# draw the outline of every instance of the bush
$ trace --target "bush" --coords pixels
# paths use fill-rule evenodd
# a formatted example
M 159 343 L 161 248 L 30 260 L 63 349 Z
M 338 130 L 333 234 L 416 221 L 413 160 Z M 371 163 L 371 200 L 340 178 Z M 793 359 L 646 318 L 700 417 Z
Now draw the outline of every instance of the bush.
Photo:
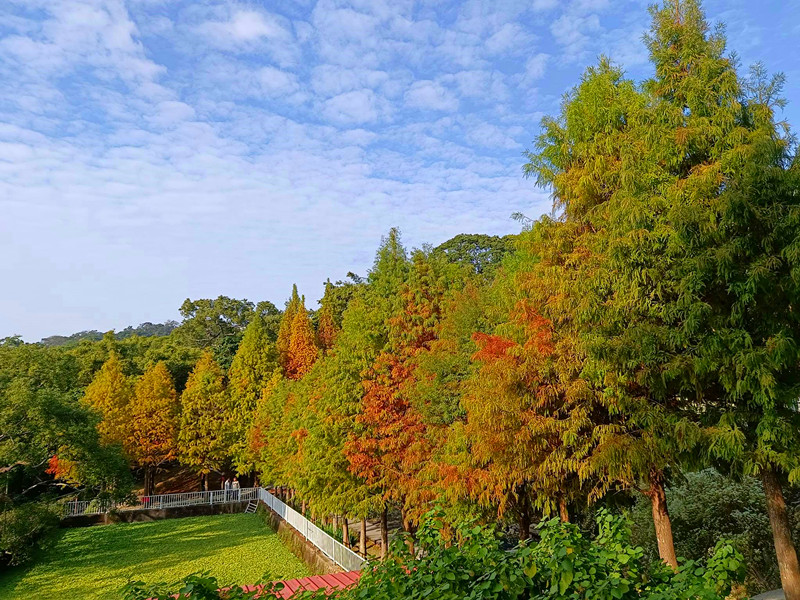
M 752 477 L 737 481 L 722 475 L 712 469 L 687 474 L 685 483 L 671 486 L 667 491 L 667 500 L 671 518 L 677 554 L 693 561 L 707 558 L 719 539 L 726 538 L 743 555 L 747 566 L 746 588 L 749 593 L 754 594 L 780 587 L 780 580 L 768 517 L 761 483 Z M 658 561 L 658 552 L 649 500 L 641 497 L 632 512 L 634 542 L 643 546 L 648 559 Z M 796 542 L 800 540 L 800 496 L 796 490 L 786 489 L 785 493 Z
M 719 541 L 706 566 L 694 561 L 683 561 L 676 573 L 660 562 L 647 563 L 642 547 L 632 546 L 628 520 L 602 510 L 597 517 L 598 534 L 594 540 L 587 538 L 576 525 L 562 523 L 556 519 L 543 522 L 539 527 L 540 541 L 507 551 L 501 549 L 494 529 L 467 522 L 450 528 L 437 512 L 426 515 L 421 524 L 418 537 L 418 559 L 408 551 L 402 540 L 395 541 L 391 559 L 366 570 L 356 588 L 334 594 L 338 600 L 410 600 L 429 598 L 440 600 L 509 600 L 518 599 L 547 600 L 676 600 L 681 599 L 720 600 L 728 595 L 732 585 L 741 579 L 744 573 L 742 556 L 729 544 Z
M 237 585 L 224 586 L 218 583 L 217 579 L 207 573 L 194 573 L 172 584 L 146 584 L 140 581 L 131 581 L 126 584 L 121 591 L 123 600 L 181 600 L 185 599 L 198 600 L 247 600 L 257 597 L 268 598 L 270 593 L 279 591 L 283 588 L 283 584 L 263 583 L 259 591 L 245 591 Z
M 19 505 L 0 512 L 0 551 L 2 551 L 2 564 L 13 566 L 23 564 L 31 560 L 35 553 L 49 542 L 58 525 L 59 519 L 57 509 L 47 504 L 31 502 Z

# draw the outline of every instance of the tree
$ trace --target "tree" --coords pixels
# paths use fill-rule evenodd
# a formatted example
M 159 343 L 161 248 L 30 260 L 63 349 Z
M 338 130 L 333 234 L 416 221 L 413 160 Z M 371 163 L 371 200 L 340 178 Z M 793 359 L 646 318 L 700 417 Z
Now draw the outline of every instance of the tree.
M 337 334 L 341 328 L 341 324 L 336 322 L 335 310 L 333 296 L 334 285 L 328 280 L 325 285 L 325 292 L 323 297 L 320 301 L 321 306 L 317 316 L 317 345 L 325 352 L 332 348 Z
M 779 86 L 763 82 L 758 93 L 749 95 L 726 52 L 723 32 L 710 33 L 698 2 L 687 0 L 653 9 L 653 26 L 647 40 L 655 75 L 638 89 L 606 61 L 588 72 L 580 86 L 566 100 L 559 119 L 544 121 L 544 132 L 526 168 L 541 184 L 551 185 L 567 222 L 576 225 L 576 243 L 586 249 L 583 313 L 589 361 L 586 371 L 603 389 L 607 404 L 627 416 L 628 427 L 608 432 L 598 446 L 605 470 L 624 481 L 642 477 L 651 500 L 663 559 L 675 563 L 663 482 L 686 459 L 704 459 L 698 441 L 709 435 L 708 451 L 718 458 L 739 463 L 745 471 L 761 472 L 768 496 L 773 494 L 776 547 L 783 558 L 786 596 L 800 598 L 800 573 L 781 509 L 780 472 L 792 473 L 796 429 L 797 365 L 794 322 L 793 236 L 796 197 L 787 144 L 773 118 L 774 94 Z
M 290 298 L 287 302 L 281 320 L 276 343 L 279 359 L 280 366 L 285 372 L 288 364 L 292 330 L 295 315 L 302 301 L 298 293 L 296 284 L 294 284 Z
M 181 407 L 180 427 L 178 437 L 178 455 L 180 462 L 190 467 L 200 474 L 204 490 L 208 490 L 208 473 L 221 470 L 229 456 L 232 442 L 231 430 L 232 414 L 229 397 L 225 388 L 223 372 L 214 360 L 210 352 L 206 351 L 196 365 L 189 378 L 180 399 Z
M 192 300 L 187 298 L 179 309 L 183 319 L 181 325 L 173 333 L 185 343 L 198 348 L 212 350 L 218 363 L 225 369 L 229 367 L 244 330 L 255 314 L 263 314 L 276 310 L 271 303 L 260 303 L 257 307 L 251 301 L 235 299 L 220 295 L 217 299 L 204 299 Z
M 310 370 L 317 358 L 318 352 L 315 335 L 312 324 L 302 300 L 294 313 L 291 325 L 289 346 L 285 368 L 285 374 L 290 379 L 300 379 Z
M 491 275 L 500 264 L 504 256 L 513 251 L 514 247 L 514 236 L 510 235 L 501 237 L 482 234 L 459 234 L 436 247 L 434 252 L 443 254 L 449 262 L 469 265 L 470 269 L 476 274 L 487 274 Z
M 80 390 L 76 385 L 81 367 L 75 357 L 60 349 L 31 344 L 0 345 L 0 484 L 5 500 L 0 511 L 18 503 L 32 500 L 44 493 L 63 493 L 64 489 L 71 490 L 73 486 L 82 486 L 86 495 L 104 492 L 107 496 L 122 497 L 128 492 L 127 466 L 118 446 L 109 447 L 102 444 L 97 428 L 98 416 L 80 401 Z M 55 462 L 61 462 L 63 469 L 56 471 L 49 471 Z
M 131 414 L 126 445 L 126 450 L 136 464 L 145 469 L 144 495 L 152 495 L 155 490 L 155 475 L 158 468 L 165 463 L 174 460 L 177 455 L 177 443 L 179 408 L 176 392 L 169 372 L 162 361 L 147 369 L 135 384 L 135 399 Z
M 352 471 L 383 491 L 385 500 L 399 503 L 403 512 L 405 530 L 413 532 L 413 524 L 423 509 L 424 503 L 433 497 L 430 487 L 422 482 L 421 473 L 430 459 L 434 446 L 429 426 L 413 402 L 417 359 L 420 354 L 427 351 L 436 337 L 448 287 L 455 282 L 446 277 L 436 259 L 422 251 L 414 251 L 406 281 L 400 283 L 397 309 L 385 319 L 388 336 L 386 345 L 363 376 L 364 394 L 360 413 L 356 418 L 358 428 L 345 449 Z
M 112 352 L 87 388 L 82 401 L 96 411 L 100 418 L 97 428 L 103 443 L 122 446 L 127 438 L 130 424 L 133 394 L 131 383 L 123 371 L 121 360 L 117 352 Z
M 678 467 L 679 449 L 668 416 L 682 405 L 683 371 L 668 367 L 682 341 L 672 334 L 679 322 L 663 307 L 673 299 L 664 239 L 649 220 L 657 210 L 653 205 L 631 211 L 631 186 L 644 189 L 640 199 L 645 203 L 649 171 L 640 146 L 648 136 L 635 129 L 646 106 L 646 97 L 604 58 L 597 67 L 588 69 L 581 83 L 566 97 L 559 119 L 545 119 L 535 154 L 530 152 L 526 172 L 537 177 L 538 184 L 551 186 L 556 204 L 562 208 L 564 225 L 553 228 L 562 250 L 574 255 L 553 262 L 555 292 L 565 298 L 559 304 L 573 322 L 588 363 L 582 370 L 603 394 L 603 402 L 616 420 L 596 432 L 598 440 L 592 459 L 598 480 L 642 491 L 650 497 L 662 559 L 673 567 L 677 565 L 664 491 L 668 469 Z
M 252 458 L 248 450 L 247 436 L 256 414 L 259 399 L 278 367 L 278 353 L 264 317 L 257 317 L 248 325 L 228 373 L 228 387 L 231 405 L 230 428 L 232 437 L 231 456 L 238 471 L 243 474 L 252 471 L 253 465 Z

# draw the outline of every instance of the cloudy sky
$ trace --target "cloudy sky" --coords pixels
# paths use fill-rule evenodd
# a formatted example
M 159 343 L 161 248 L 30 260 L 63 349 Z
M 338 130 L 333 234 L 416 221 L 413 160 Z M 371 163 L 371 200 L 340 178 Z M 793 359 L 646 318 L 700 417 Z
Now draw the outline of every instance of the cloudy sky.
M 223 295 L 282 303 L 295 281 L 314 306 L 325 279 L 366 272 L 381 237 L 392 225 L 401 227 L 406 245 L 437 244 L 461 232 L 509 233 L 519 229 L 508 217 L 517 210 L 534 217 L 550 210 L 547 196 L 521 177 L 522 153 L 536 134 L 541 116 L 556 111 L 561 95 L 600 53 L 610 55 L 636 78 L 649 74 L 640 38 L 648 23 L 647 0 L 485 0 L 460 2 L 389 0 L 212 1 L 208 0 L 2 0 L 0 10 L 0 337 L 18 333 L 28 340 L 86 329 L 119 329 L 131 324 L 175 318 L 182 299 Z M 787 73 L 788 119 L 800 124 L 800 0 L 708 0 L 709 18 L 727 22 L 730 43 L 746 65 L 762 59 L 770 70 Z

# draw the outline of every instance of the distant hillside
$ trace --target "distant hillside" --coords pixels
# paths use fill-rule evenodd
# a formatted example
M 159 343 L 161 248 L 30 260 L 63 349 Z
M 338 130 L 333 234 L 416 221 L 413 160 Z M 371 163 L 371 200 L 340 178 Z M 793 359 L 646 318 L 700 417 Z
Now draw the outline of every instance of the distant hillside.
M 122 330 L 115 333 L 115 338 L 119 340 L 125 339 L 135 335 L 142 337 L 161 336 L 169 335 L 178 325 L 178 321 L 170 320 L 163 323 L 155 323 L 148 322 L 142 323 L 136 327 L 129 326 Z M 96 341 L 102 339 L 104 333 L 96 330 L 78 332 L 68 336 L 56 335 L 43 338 L 40 342 L 46 346 L 54 347 L 58 346 L 73 345 L 85 340 Z

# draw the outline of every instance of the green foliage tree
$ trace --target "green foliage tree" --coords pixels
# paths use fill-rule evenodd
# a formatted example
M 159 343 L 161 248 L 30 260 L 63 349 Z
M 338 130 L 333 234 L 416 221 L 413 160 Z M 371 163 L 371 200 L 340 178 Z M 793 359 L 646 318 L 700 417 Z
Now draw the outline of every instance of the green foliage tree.
M 435 247 L 434 252 L 443 254 L 449 262 L 468 265 L 475 274 L 482 274 L 491 275 L 501 263 L 504 257 L 514 249 L 514 240 L 515 236 L 511 235 L 501 237 L 482 234 L 460 234 Z
M 203 349 L 211 349 L 217 361 L 223 369 L 228 369 L 246 327 L 255 315 L 266 316 L 278 312 L 270 302 L 261 302 L 257 306 L 249 301 L 221 296 L 215 299 L 185 300 L 180 309 L 183 320 L 180 326 L 173 333 L 188 345 Z
M 185 389 L 180 398 L 181 409 L 178 439 L 178 457 L 181 463 L 190 467 L 200 475 L 203 489 L 208 490 L 208 477 L 209 473 L 221 470 L 229 456 L 232 439 L 232 414 L 228 393 L 225 387 L 223 373 L 210 352 L 205 351 L 190 375 Z
M 242 341 L 232 362 L 228 375 L 228 388 L 231 402 L 230 427 L 232 437 L 231 456 L 239 473 L 250 473 L 253 469 L 253 458 L 250 453 L 247 437 L 257 412 L 258 400 L 278 367 L 278 354 L 274 340 L 265 317 L 257 316 L 246 328 Z

